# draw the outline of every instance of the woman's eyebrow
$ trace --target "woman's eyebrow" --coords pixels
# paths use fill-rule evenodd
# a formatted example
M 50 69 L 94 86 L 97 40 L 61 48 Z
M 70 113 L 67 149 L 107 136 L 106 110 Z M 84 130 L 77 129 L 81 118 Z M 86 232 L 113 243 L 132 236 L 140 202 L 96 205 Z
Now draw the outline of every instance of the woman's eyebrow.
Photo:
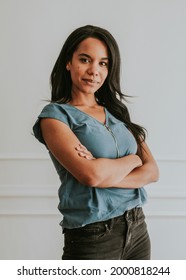
M 81 53 L 77 56 L 84 56 L 90 59 L 93 58 L 91 56 L 85 53 Z M 108 57 L 105 57 L 101 58 L 101 60 L 109 60 L 109 58 Z

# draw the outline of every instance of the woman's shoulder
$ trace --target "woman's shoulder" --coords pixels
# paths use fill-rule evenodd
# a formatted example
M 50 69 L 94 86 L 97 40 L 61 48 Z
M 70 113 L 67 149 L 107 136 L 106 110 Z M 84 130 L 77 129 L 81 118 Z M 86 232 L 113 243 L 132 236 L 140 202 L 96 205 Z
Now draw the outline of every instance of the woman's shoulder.
M 41 112 L 41 115 L 46 114 L 51 114 L 55 115 L 56 113 L 56 115 L 61 114 L 68 114 L 70 108 L 69 108 L 68 104 L 65 104 L 55 103 L 52 102 L 44 106 Z
M 43 110 L 51 110 L 60 109 L 58 110 L 65 108 L 67 104 L 55 103 L 56 102 L 51 102 L 49 103 L 43 107 Z
M 52 118 L 60 121 L 71 127 L 72 124 L 67 111 L 66 108 L 65 104 L 54 103 L 50 103 L 46 105 L 45 105 L 38 117 L 33 127 L 33 131 L 35 136 L 40 142 L 45 143 L 43 138 L 42 135 L 40 125 L 40 120 L 44 118 Z

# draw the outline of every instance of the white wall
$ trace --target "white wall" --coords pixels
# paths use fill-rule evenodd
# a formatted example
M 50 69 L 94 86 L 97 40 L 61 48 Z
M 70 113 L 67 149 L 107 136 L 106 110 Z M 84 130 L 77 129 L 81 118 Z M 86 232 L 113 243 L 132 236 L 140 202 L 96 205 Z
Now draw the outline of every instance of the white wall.
M 185 241 L 186 223 L 186 150 L 185 146 L 186 140 L 185 123 L 186 87 L 185 79 L 186 61 L 186 37 L 185 33 L 186 19 L 185 15 L 186 1 L 182 0 L 119 0 L 115 1 L 107 0 L 96 0 L 92 2 L 84 0 L 15 0 L 0 0 L 0 32 L 1 36 L 0 51 L 0 92 L 1 96 L 0 111 L 0 250 L 0 259 L 60 259 L 62 253 L 63 241 L 59 224 L 62 218 L 58 212 L 57 207 L 58 202 L 57 193 L 59 181 L 45 149 L 31 135 L 33 123 L 41 109 L 46 103 L 42 100 L 50 98 L 49 78 L 52 68 L 67 35 L 77 27 L 87 24 L 99 25 L 111 31 L 120 46 L 122 58 L 122 81 L 123 89 L 129 94 L 137 96 L 129 106 L 133 120 L 141 124 L 147 128 L 149 133 L 148 142 L 160 167 L 161 177 L 159 183 L 147 187 L 149 195 L 149 202 L 145 207 L 152 243 L 152 259 L 186 259 Z

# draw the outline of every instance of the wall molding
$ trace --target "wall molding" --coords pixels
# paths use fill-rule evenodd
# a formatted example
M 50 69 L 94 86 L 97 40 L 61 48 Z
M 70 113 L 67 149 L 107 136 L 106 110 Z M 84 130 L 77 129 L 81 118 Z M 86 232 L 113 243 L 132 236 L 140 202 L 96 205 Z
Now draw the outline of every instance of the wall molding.
M 26 186 L 18 185 L 0 185 L 0 197 L 44 197 L 56 197 L 60 183 L 57 185 L 38 185 L 24 185 Z M 186 187 L 184 186 L 172 186 L 167 191 L 167 187 L 163 185 L 158 185 L 158 189 L 153 189 L 153 190 L 147 187 L 146 186 L 147 193 L 149 198 L 158 199 L 186 199 Z
M 145 210 L 144 213 L 145 211 L 145 216 L 148 218 L 167 218 L 165 219 L 170 218 L 186 218 L 186 211 L 180 212 L 182 211 L 176 211 L 178 212 L 174 211 L 149 211 Z
M 29 185 L 27 184 L 23 186 L 24 185 L 17 185 L 13 184 L 5 185 L 1 184 L 0 187 L 0 197 L 15 197 L 13 198 L 20 197 L 43 197 L 41 198 L 50 197 L 54 197 L 58 196 L 58 189 L 60 185 L 60 181 L 58 185 Z M 149 189 L 151 188 L 146 187 L 147 193 L 149 198 L 156 199 L 186 199 L 186 186 L 171 186 L 168 190 L 165 185 L 158 185 L 158 188 L 154 189 Z
M 0 160 L 37 160 L 47 160 L 51 158 L 47 152 L 45 153 L 1 153 L 0 156 Z M 186 162 L 186 158 L 185 156 L 177 155 L 168 155 L 170 156 L 165 155 L 165 156 L 158 155 L 154 158 L 159 162 Z
M 37 216 L 39 217 L 44 216 L 48 216 L 46 217 L 50 216 L 60 218 L 62 221 L 62 214 L 60 214 L 60 211 L 58 215 L 57 211 L 45 211 L 47 210 L 43 211 L 39 211 L 39 210 L 33 213 L 34 212 L 29 211 L 25 211 L 25 210 L 21 212 L 22 211 L 14 211 L 16 212 L 10 211 L 8 209 L 8 211 L 1 213 L 0 214 L 0 218 L 2 217 L 13 216 L 11 217 L 20 216 L 28 216 L 30 217 L 35 216 L 33 217 Z
M 0 160 L 28 160 L 46 160 L 50 159 L 50 158 L 49 154 L 45 153 L 46 154 L 15 154 L 11 153 L 13 154 L 0 154 Z
M 2 217 L 11 216 L 15 217 L 16 216 L 30 216 L 28 217 L 35 216 L 41 217 L 39 216 L 50 216 L 58 218 L 61 220 L 62 220 L 62 214 L 58 213 L 58 211 L 47 211 L 41 212 L 43 211 L 38 211 L 34 213 L 27 211 L 21 212 L 15 211 L 17 212 L 10 211 L 8 212 L 0 213 L 0 218 Z M 149 219 L 154 218 L 166 218 L 164 219 L 171 218 L 182 218 L 186 219 L 186 212 L 171 212 L 167 211 L 167 212 L 162 211 L 162 212 L 145 211 L 145 217 Z
M 52 198 L 58 196 L 57 192 L 58 190 L 58 185 L 57 188 L 53 185 L 43 186 L 28 185 L 24 186 L 16 185 L 0 185 L 0 197 L 11 197 L 15 198 L 24 197 L 38 197 L 43 198 L 47 197 L 48 198 Z
M 165 190 L 165 187 L 158 185 L 159 189 L 157 190 L 150 190 L 149 188 L 149 191 L 147 190 L 148 197 L 152 199 L 186 199 L 186 190 L 185 186 L 181 187 L 180 185 L 179 187 L 175 186 L 176 187 L 170 186 L 172 187 L 168 190 Z
M 58 195 L 58 186 L 50 185 L 46 186 L 42 185 L 38 186 L 34 185 L 0 185 L 0 217 L 11 216 L 13 217 L 18 216 L 46 216 L 60 217 L 58 218 L 61 219 L 61 215 L 57 208 L 59 202 Z M 144 205 L 144 211 L 148 219 L 155 218 L 168 218 L 172 219 L 177 218 L 186 218 L 186 209 L 184 205 L 186 205 L 186 188 L 183 186 L 175 186 L 175 188 L 171 187 L 171 189 L 166 190 L 167 186 L 162 185 L 155 190 L 149 189 L 148 193 L 149 203 Z
M 55 208 L 46 210 L 46 209 L 43 210 L 39 209 L 35 209 L 35 211 L 34 211 L 30 209 L 29 210 L 25 209 L 12 211 L 8 209 L 7 210 L 0 213 L 0 219 L 1 217 L 12 216 L 12 217 L 19 216 L 39 216 L 37 217 L 44 216 L 52 216 L 62 219 L 62 215 L 57 208 L 56 206 Z M 146 218 L 150 219 L 153 218 L 166 218 L 164 219 L 170 218 L 168 219 L 175 218 L 182 218 L 186 219 L 186 211 L 180 212 L 182 211 L 156 211 L 146 210 L 144 207 L 144 211 Z

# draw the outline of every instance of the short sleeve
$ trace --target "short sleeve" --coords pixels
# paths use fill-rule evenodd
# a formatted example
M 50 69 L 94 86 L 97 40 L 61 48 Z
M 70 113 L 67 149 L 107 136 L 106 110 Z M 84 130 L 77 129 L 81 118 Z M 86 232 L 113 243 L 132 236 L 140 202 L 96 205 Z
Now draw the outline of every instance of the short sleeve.
M 52 118 L 60 121 L 64 123 L 70 127 L 70 125 L 68 115 L 67 113 L 62 106 L 62 104 L 51 103 L 47 105 L 43 108 L 43 109 L 38 117 L 38 118 L 33 127 L 33 131 L 34 135 L 38 140 L 41 143 L 46 145 L 41 132 L 40 124 L 40 120 L 43 118 Z

